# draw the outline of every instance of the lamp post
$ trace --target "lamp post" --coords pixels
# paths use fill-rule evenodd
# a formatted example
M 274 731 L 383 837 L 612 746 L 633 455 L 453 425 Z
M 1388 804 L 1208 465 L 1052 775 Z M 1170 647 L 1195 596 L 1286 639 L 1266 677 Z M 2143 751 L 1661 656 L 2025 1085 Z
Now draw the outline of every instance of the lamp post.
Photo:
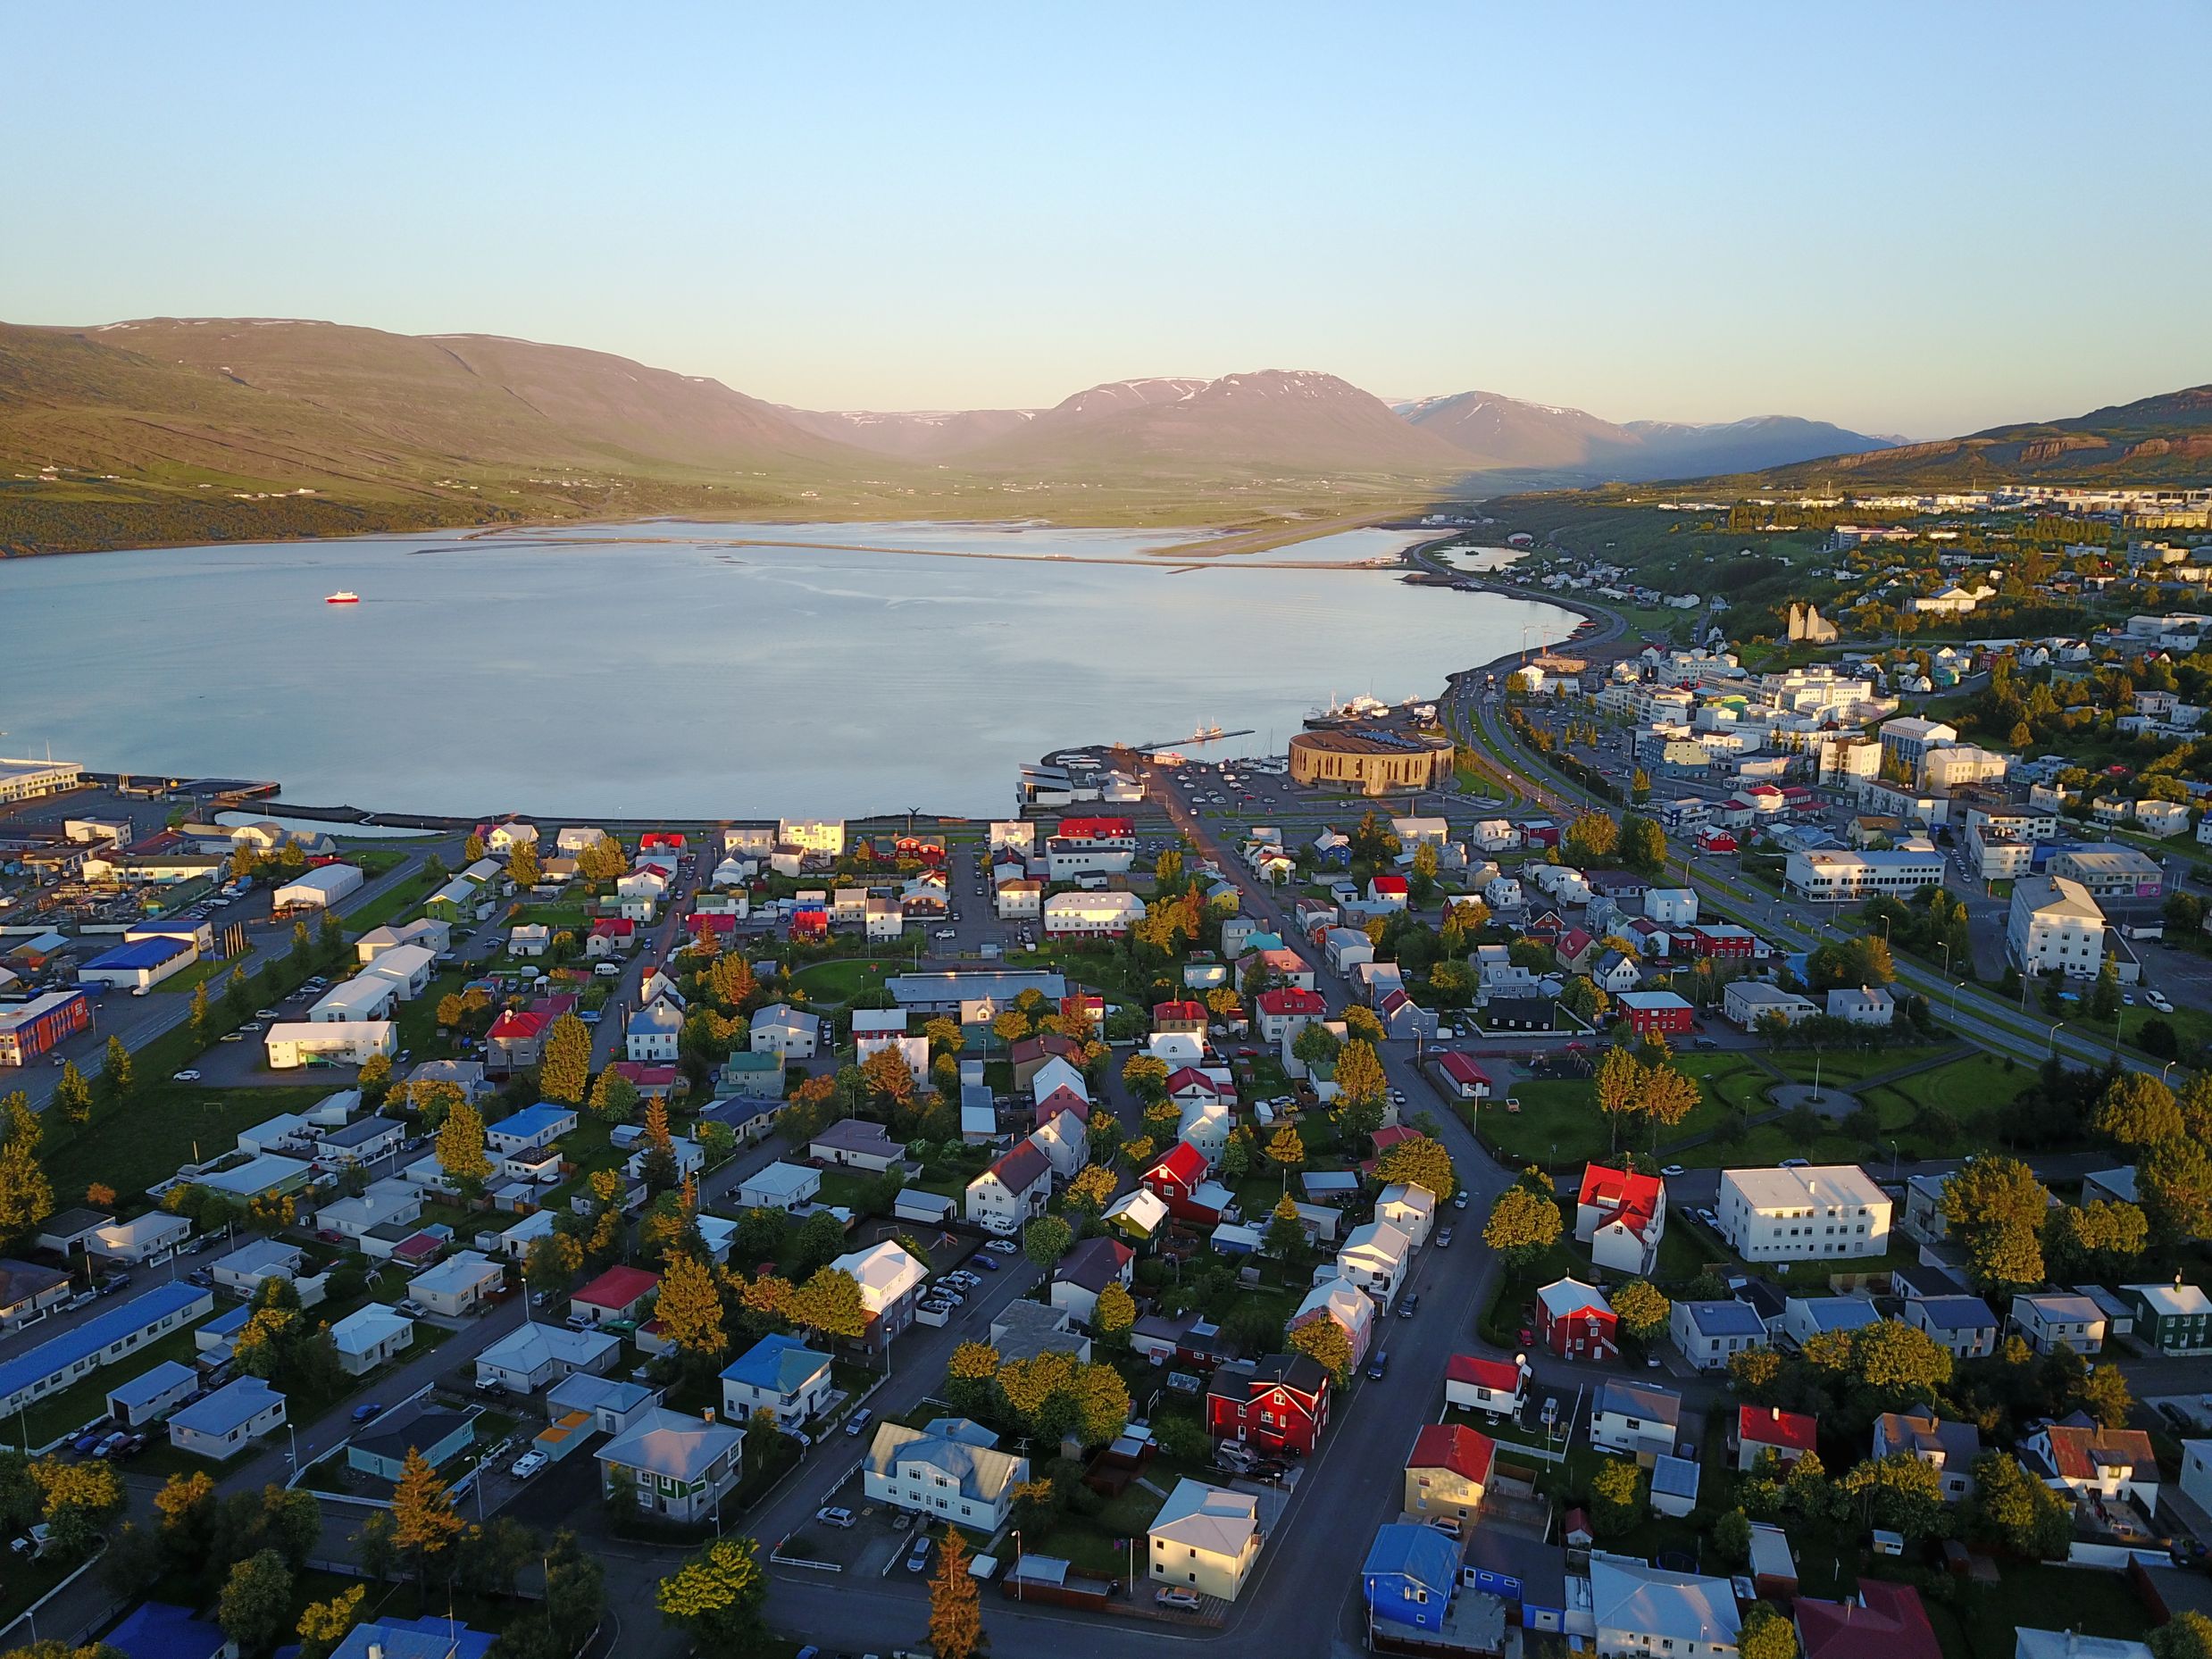
M 1023 1535 L 1021 1530 L 1015 1528 L 1012 1534 L 1016 1549 L 1015 1577 L 1017 1604 L 1023 1599 L 1020 1564 L 1023 1558 Z
M 2063 1019 L 2052 1022 L 2047 1038 L 2048 1047 L 2047 1057 L 2055 1058 L 2056 1052 L 2055 1042 L 2056 1031 L 2063 1026 L 2065 1022 Z

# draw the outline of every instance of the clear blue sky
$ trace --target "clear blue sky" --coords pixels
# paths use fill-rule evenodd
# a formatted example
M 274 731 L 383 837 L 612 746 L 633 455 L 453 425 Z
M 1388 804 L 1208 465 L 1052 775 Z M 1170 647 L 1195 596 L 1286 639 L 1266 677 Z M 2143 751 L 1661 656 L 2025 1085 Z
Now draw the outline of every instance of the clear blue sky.
M 121 4 L 11 9 L 0 139 L 13 163 L 0 231 L 0 319 L 82 324 L 149 314 L 309 315 L 413 332 L 478 330 L 595 346 L 816 408 L 1047 404 L 1104 379 L 1322 368 L 1390 397 L 1481 388 L 1622 417 L 1709 420 L 1789 412 L 1919 437 L 2067 413 L 2212 379 L 2204 64 L 2212 59 L 2212 9 L 2198 0 L 2093 9 L 2024 4 L 777 6 L 302 5 Z

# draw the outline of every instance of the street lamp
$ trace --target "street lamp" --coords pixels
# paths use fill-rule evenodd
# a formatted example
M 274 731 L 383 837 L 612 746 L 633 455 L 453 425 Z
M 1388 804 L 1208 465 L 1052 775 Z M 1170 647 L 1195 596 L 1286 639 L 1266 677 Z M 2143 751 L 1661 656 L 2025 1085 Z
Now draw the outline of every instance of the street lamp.
M 1023 1599 L 1022 1577 L 1020 1571 L 1020 1565 L 1023 1556 L 1023 1536 L 1020 1529 L 1014 1529 L 1012 1533 L 1016 1550 L 1015 1576 L 1017 1604 Z
M 2048 1046 L 2048 1057 L 2056 1057 L 2055 1038 L 2056 1031 L 2063 1026 L 2065 1022 L 2063 1019 L 2052 1022 L 2047 1038 Z

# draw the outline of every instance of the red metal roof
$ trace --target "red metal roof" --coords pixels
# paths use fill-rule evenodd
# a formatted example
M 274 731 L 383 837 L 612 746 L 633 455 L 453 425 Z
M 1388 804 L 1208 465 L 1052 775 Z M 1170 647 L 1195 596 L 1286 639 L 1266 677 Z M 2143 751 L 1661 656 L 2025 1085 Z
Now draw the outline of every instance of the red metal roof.
M 1326 1012 L 1326 999 L 1317 991 L 1298 987 L 1280 987 L 1262 992 L 1255 1001 L 1259 1011 L 1264 1015 L 1277 1016 L 1298 1014 L 1320 1015 Z
M 572 1301 L 612 1310 L 625 1309 L 640 1297 L 658 1288 L 660 1275 L 646 1270 L 621 1265 L 610 1267 L 572 1296 Z
M 1635 1233 L 1642 1234 L 1664 1204 L 1664 1183 L 1659 1177 L 1591 1164 L 1586 1169 L 1579 1193 L 1579 1202 L 1597 1206 L 1605 1213 L 1599 1225 L 1608 1225 L 1616 1220 L 1625 1222 Z
M 1409 893 L 1409 882 L 1406 878 L 1394 875 L 1379 875 L 1372 878 L 1371 886 L 1373 892 L 1397 895 L 1404 895 Z
M 1489 1086 L 1492 1080 L 1487 1072 L 1469 1056 L 1457 1051 L 1448 1051 L 1438 1059 L 1440 1068 L 1456 1081 Z
M 1422 1427 L 1406 1463 L 1408 1469 L 1445 1468 L 1476 1484 L 1486 1483 L 1495 1454 L 1495 1443 L 1490 1437 L 1462 1424 L 1432 1424 Z
M 1806 1659 L 1864 1659 L 1865 1655 L 1880 1654 L 1883 1659 L 1941 1659 L 1941 1650 L 1916 1591 L 1910 1587 L 1864 1577 L 1858 1584 L 1861 1605 L 1803 1596 L 1796 1598 L 1795 1613 Z
M 635 930 L 635 922 L 631 918 L 600 918 L 593 922 L 591 934 L 597 937 L 630 938 Z
M 1517 1392 L 1523 1377 L 1520 1367 L 1515 1361 L 1456 1354 L 1448 1362 L 1447 1380 L 1469 1383 L 1507 1394 Z
M 1799 1452 L 1807 1452 L 1815 1450 L 1817 1424 L 1812 1416 L 1766 1406 L 1745 1405 L 1739 1408 L 1739 1441 Z
M 1055 833 L 1057 838 L 1067 839 L 1129 839 L 1134 837 L 1133 820 L 1121 817 L 1070 817 L 1060 820 Z
M 1187 1141 L 1178 1141 L 1176 1145 L 1160 1156 L 1145 1173 L 1147 1179 L 1156 1175 L 1173 1180 L 1186 1187 L 1193 1186 L 1206 1176 L 1208 1166 L 1203 1154 Z
M 1194 1000 L 1175 1000 L 1155 1005 L 1153 1015 L 1156 1025 L 1169 1020 L 1181 1021 L 1197 1020 L 1203 1024 L 1206 1018 L 1206 1009 L 1203 1004 Z
M 496 1020 L 488 1033 L 488 1040 L 524 1040 L 542 1035 L 550 1017 L 524 1011 L 513 1009 L 503 1012 Z

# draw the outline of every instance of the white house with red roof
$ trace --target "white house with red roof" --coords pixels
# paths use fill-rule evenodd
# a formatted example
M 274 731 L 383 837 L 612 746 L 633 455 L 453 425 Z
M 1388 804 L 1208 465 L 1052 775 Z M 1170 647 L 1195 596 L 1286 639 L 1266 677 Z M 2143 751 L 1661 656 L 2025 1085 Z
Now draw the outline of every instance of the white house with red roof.
M 1126 933 L 1144 913 L 1143 901 L 1131 892 L 1081 891 L 1059 894 L 1044 902 L 1041 916 L 1043 931 L 1049 937 L 1117 937 Z
M 1206 1072 L 1195 1067 L 1184 1066 L 1171 1071 L 1165 1084 L 1168 1096 L 1179 1105 L 1187 1107 L 1202 1107 L 1218 1102 L 1225 1093 L 1233 1096 L 1233 1090 L 1227 1089 Z
M 585 955 L 588 958 L 606 958 L 629 951 L 635 943 L 637 923 L 628 917 L 602 917 L 594 921 L 585 941 Z
M 1493 1083 L 1490 1074 L 1469 1055 L 1457 1051 L 1446 1051 L 1432 1057 L 1434 1068 L 1448 1090 L 1458 1099 L 1477 1100 L 1489 1098 L 1493 1091 Z
M 1578 1196 L 1575 1239 L 1590 1246 L 1594 1264 L 1633 1275 L 1648 1275 L 1653 1269 L 1665 1228 L 1666 1205 L 1663 1180 L 1658 1177 L 1591 1163 L 1586 1170 Z
M 1060 1085 L 1036 1100 L 1033 1110 L 1033 1126 L 1040 1128 L 1065 1114 L 1072 1114 L 1080 1121 L 1088 1124 L 1093 1107 L 1089 1099 L 1067 1085 Z
M 1198 1000 L 1185 999 L 1164 1002 L 1155 1005 L 1152 1011 L 1153 1030 L 1156 1033 L 1180 1032 L 1203 1037 L 1207 1030 L 1208 1013 L 1206 1005 Z
M 1746 1405 L 1740 1407 L 1733 1438 L 1736 1452 L 1736 1468 L 1740 1471 L 1751 1471 L 1765 1453 L 1772 1452 L 1786 1465 L 1794 1463 L 1799 1457 L 1816 1449 L 1818 1425 L 1812 1416 L 1772 1406 Z
M 1367 895 L 1369 904 L 1390 910 L 1403 910 L 1408 907 L 1410 896 L 1409 882 L 1406 877 L 1390 874 L 1373 876 L 1368 883 Z
M 1207 1225 L 1218 1224 L 1221 1215 L 1211 1206 L 1198 1203 L 1199 1188 L 1210 1184 L 1210 1167 L 1201 1150 L 1180 1140 L 1139 1176 L 1139 1184 L 1158 1196 L 1167 1205 L 1170 1214 L 1176 1219 Z
M 1051 1192 L 1052 1166 L 1046 1151 L 1026 1138 L 968 1185 L 965 1193 L 964 1218 L 1000 1235 L 1013 1235 L 1028 1221 L 1044 1213 Z
M 1457 1354 L 1448 1362 L 1445 1381 L 1446 1405 L 1509 1417 L 1516 1416 L 1524 1401 L 1532 1371 L 1524 1356 L 1515 1355 L 1512 1360 Z
M 1313 989 L 1284 985 L 1261 992 L 1254 1002 L 1259 1037 L 1271 1044 L 1294 1039 L 1306 1025 L 1326 1017 L 1327 1008 L 1326 998 Z
M 2064 1420 L 2043 1424 L 2023 1441 L 2024 1464 L 2049 1486 L 2075 1495 L 2110 1500 L 2124 1496 L 2133 1497 L 2148 1515 L 2155 1513 L 2161 1480 L 2154 1448 L 2146 1430 L 2104 1428 L 2079 1411 Z
M 1120 817 L 1069 817 L 1062 819 L 1044 845 L 1048 877 L 1053 881 L 1072 880 L 1085 873 L 1117 874 L 1127 872 L 1132 865 L 1138 842 L 1132 820 Z
M 572 1319 L 580 1317 L 594 1326 L 613 1320 L 638 1320 L 648 1300 L 657 1295 L 661 1280 L 657 1273 L 634 1267 L 621 1265 L 610 1267 L 571 1296 Z
M 1555 957 L 1562 967 L 1573 971 L 1582 971 L 1589 966 L 1597 951 L 1598 943 L 1595 937 L 1584 929 L 1574 927 L 1565 931 L 1555 943 L 1553 947 Z

